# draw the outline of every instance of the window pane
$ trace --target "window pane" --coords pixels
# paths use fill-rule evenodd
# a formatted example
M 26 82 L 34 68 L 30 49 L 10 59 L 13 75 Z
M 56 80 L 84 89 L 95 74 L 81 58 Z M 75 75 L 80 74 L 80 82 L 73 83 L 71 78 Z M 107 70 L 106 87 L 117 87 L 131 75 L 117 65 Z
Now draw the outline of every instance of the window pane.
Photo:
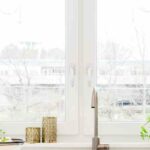
M 127 121 L 131 121 L 139 119 L 142 119 L 142 112 L 143 100 L 144 94 L 143 89 L 136 89 L 132 88 L 128 89 L 123 89 L 119 88 L 115 89 L 109 88 L 111 89 L 106 88 L 102 87 L 104 88 L 100 88 L 98 92 L 99 94 L 99 110 L 100 119 L 106 121 Z
M 108 115 L 103 116 L 104 120 L 124 121 L 131 121 L 133 120 L 138 121 L 144 119 L 145 115 L 147 114 L 146 105 L 149 105 L 148 99 L 149 93 L 147 90 L 150 84 L 150 75 L 149 71 L 150 65 L 150 50 L 149 52 L 150 45 L 149 41 L 150 37 L 150 23 L 149 19 L 150 15 L 150 2 L 146 0 L 98 0 L 98 7 L 97 11 L 98 15 L 97 28 L 98 32 L 97 33 L 97 84 L 99 89 L 105 88 L 105 90 L 101 93 L 100 97 L 107 96 L 109 103 L 104 106 L 102 110 L 110 112 L 113 107 L 113 115 L 115 110 L 117 115 L 111 117 Z M 131 117 L 129 114 L 129 110 L 132 115 Z M 101 102 L 100 106 L 101 105 L 106 102 Z M 118 115 L 120 117 L 113 117 Z M 116 94 L 111 97 L 112 94 Z M 107 101 L 104 98 L 103 101 Z M 113 104 L 115 100 L 115 105 Z M 138 104 L 139 102 L 140 106 Z
M 54 115 L 58 116 L 59 120 L 64 120 L 65 114 L 65 44 L 65 0 L 12 0 L 0 0 L 0 19 L 1 23 L 0 30 L 0 90 L 0 95 L 1 99 L 0 108 L 0 121 L 37 121 L 41 120 L 41 117 L 45 115 Z

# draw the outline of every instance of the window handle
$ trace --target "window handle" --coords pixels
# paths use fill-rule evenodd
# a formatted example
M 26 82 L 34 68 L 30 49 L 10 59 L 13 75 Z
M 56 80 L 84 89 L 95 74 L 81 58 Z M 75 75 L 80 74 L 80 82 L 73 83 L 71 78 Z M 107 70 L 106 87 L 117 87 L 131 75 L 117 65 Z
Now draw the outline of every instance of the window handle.
M 90 64 L 90 66 L 87 66 L 87 79 L 88 85 L 89 87 L 93 86 L 93 68 Z
M 76 69 L 75 65 L 71 65 L 70 68 L 70 81 L 71 87 L 74 87 L 75 85 L 75 79 L 76 73 Z

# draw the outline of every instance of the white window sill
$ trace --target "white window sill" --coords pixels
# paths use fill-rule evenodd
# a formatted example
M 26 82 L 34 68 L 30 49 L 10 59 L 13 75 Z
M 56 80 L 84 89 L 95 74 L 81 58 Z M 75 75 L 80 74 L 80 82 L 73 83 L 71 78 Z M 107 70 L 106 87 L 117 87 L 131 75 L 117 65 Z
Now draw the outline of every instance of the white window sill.
M 4 146 L 0 147 L 0 150 L 91 150 L 91 145 L 93 144 L 89 143 L 58 143 L 48 144 L 41 143 L 37 144 L 25 144 L 21 146 L 6 146 L 6 147 Z M 138 150 L 136 149 L 141 150 L 149 150 L 150 148 L 150 142 L 146 143 L 142 142 L 144 143 L 109 143 L 110 150 Z
M 139 148 L 137 149 L 141 148 L 142 150 L 146 148 L 146 149 L 149 148 L 150 148 L 150 142 L 146 143 L 148 142 L 143 143 L 145 142 L 141 143 L 137 142 L 139 143 L 109 143 L 109 147 L 113 149 L 120 148 L 128 149 L 128 148 L 132 149 L 132 148 L 136 149 L 134 148 Z
M 24 150 L 33 149 L 37 149 L 37 148 L 42 150 L 45 149 L 66 149 L 70 150 L 74 149 L 85 150 L 91 150 L 91 148 L 92 144 L 90 143 L 52 143 L 50 144 L 40 143 L 38 144 L 24 144 L 22 147 L 23 150 L 26 149 Z M 117 149 L 129 150 L 129 149 L 133 150 L 131 149 L 140 149 L 138 150 L 150 149 L 150 142 L 144 142 L 146 143 L 142 142 L 144 143 L 109 143 L 110 150 Z
M 93 144 L 87 143 L 40 143 L 36 144 L 25 144 L 21 147 L 26 148 L 60 148 L 58 149 L 65 148 L 78 148 L 76 149 L 80 148 L 78 149 L 82 148 L 80 149 L 85 148 L 91 148 L 91 145 Z

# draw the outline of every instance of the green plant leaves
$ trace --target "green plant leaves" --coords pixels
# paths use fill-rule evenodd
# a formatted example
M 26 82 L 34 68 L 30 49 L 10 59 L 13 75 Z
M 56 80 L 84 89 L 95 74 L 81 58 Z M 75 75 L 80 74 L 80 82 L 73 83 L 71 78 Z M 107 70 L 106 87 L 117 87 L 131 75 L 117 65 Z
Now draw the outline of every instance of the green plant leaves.
M 0 129 L 0 142 L 6 142 L 10 139 L 6 138 L 5 134 L 7 133 L 4 131 L 4 130 Z
M 144 126 L 141 126 L 141 130 L 140 133 L 141 137 L 143 140 L 147 137 L 149 136 L 148 131 Z
M 148 116 L 146 120 L 148 124 L 149 122 L 150 124 L 150 116 Z
M 146 134 L 147 132 L 148 134 L 148 130 L 143 126 L 141 126 L 141 132 Z
M 141 125 L 140 131 L 140 135 L 143 140 L 146 138 L 150 139 L 150 133 L 149 129 L 150 129 L 148 126 L 150 123 L 150 117 L 149 115 L 146 119 L 146 123 L 142 126 Z

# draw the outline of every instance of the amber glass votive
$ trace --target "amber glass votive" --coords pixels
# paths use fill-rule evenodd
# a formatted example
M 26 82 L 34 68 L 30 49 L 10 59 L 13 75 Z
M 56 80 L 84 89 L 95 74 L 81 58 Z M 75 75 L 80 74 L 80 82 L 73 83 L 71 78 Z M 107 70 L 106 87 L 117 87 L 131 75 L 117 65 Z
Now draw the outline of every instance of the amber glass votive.
M 26 130 L 26 142 L 31 144 L 36 143 L 40 143 L 40 128 L 38 127 L 27 127 Z
M 55 117 L 43 117 L 42 128 L 42 142 L 45 143 L 55 143 L 57 140 L 57 118 Z

